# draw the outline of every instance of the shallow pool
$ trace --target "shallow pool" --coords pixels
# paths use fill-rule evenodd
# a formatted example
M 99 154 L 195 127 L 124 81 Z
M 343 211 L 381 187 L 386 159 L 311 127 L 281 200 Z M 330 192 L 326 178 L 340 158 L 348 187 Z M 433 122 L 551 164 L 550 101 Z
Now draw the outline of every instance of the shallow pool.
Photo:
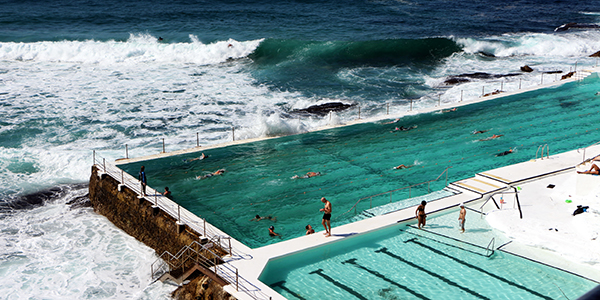
M 433 231 L 423 231 L 406 224 L 399 225 L 354 237 L 281 258 L 270 261 L 259 279 L 288 299 L 479 299 L 566 299 L 575 299 L 594 287 L 597 283 L 566 272 L 499 251 L 490 252 L 486 248 L 489 242 L 473 236 L 492 230 L 484 226 L 475 228 L 472 221 L 477 221 L 477 217 L 471 215 L 468 230 L 462 237 L 470 236 L 481 241 L 475 243 L 463 241 L 458 238 L 448 238 L 432 232 L 442 230 L 458 232 L 454 224 L 447 224 L 448 220 L 456 221 L 454 212 L 431 220 Z M 502 236 L 496 236 L 496 248 L 503 242 Z
M 462 107 L 456 111 L 447 113 L 430 113 L 404 117 L 395 124 L 373 123 L 361 124 L 204 151 L 209 157 L 203 160 L 185 161 L 201 154 L 188 154 L 120 166 L 127 172 L 136 176 L 141 164 L 146 166 L 149 185 L 161 190 L 166 186 L 170 187 L 175 201 L 250 247 L 254 248 L 303 235 L 305 226 L 309 224 L 321 231 L 320 197 L 327 197 L 333 204 L 332 227 L 353 221 L 354 213 L 347 213 L 360 198 L 434 179 L 449 166 L 448 177 L 449 182 L 471 177 L 476 173 L 532 159 L 540 145 L 549 144 L 550 155 L 590 145 L 598 141 L 600 116 L 600 96 L 594 95 L 600 88 L 600 81 L 595 74 L 582 81 L 506 97 Z M 357 213 L 369 208 L 402 200 L 409 196 L 409 190 L 362 201 L 357 207 Z M 225 174 L 201 180 L 195 178 L 221 168 L 227 169 Z M 427 184 L 410 190 L 410 197 L 428 194 Z M 321 176 L 304 179 L 291 179 L 295 175 L 303 175 L 310 171 L 321 172 Z M 444 175 L 439 181 L 430 184 L 430 190 L 441 190 L 446 184 Z M 256 214 L 276 217 L 276 221 L 250 221 Z M 269 237 L 267 228 L 272 224 L 283 239 Z M 415 129 L 408 131 L 393 131 L 395 127 L 417 125 Z M 516 147 L 516 153 L 500 157 L 494 155 Z M 395 170 L 391 168 L 401 164 L 412 166 L 407 169 Z M 487 140 L 492 134 L 503 135 L 499 138 Z M 475 130 L 489 130 L 481 134 L 471 134 Z

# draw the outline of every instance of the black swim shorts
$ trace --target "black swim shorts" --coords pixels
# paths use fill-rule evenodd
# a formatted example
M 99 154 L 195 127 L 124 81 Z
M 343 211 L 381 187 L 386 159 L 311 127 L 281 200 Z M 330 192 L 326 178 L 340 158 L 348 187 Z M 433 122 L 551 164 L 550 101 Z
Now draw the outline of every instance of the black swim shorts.
M 330 213 L 326 213 L 323 215 L 323 219 L 326 220 L 330 220 L 331 216 L 331 215 Z

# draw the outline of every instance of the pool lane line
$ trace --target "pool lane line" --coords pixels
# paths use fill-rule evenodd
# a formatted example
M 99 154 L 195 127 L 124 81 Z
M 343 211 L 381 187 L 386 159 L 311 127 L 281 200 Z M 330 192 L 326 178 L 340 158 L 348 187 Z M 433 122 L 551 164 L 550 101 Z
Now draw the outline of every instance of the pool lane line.
M 337 281 L 331 277 L 323 273 L 323 269 L 318 269 L 309 273 L 310 274 L 316 274 L 320 276 L 326 280 L 330 282 L 336 286 L 344 290 L 358 298 L 362 300 L 369 300 L 349 287 Z
M 430 240 L 447 246 L 455 248 L 478 255 L 488 258 L 494 253 L 492 248 L 492 254 L 488 255 L 469 250 L 464 248 L 457 245 L 454 245 L 437 240 L 433 238 L 427 237 L 423 235 L 409 231 L 400 229 L 400 231 L 406 233 L 411 234 L 415 236 Z M 446 236 L 433 232 L 422 229 L 419 229 L 422 231 L 457 242 L 461 244 L 466 245 L 486 251 L 489 250 L 478 245 L 463 241 L 450 237 Z M 406 243 L 411 242 L 417 238 L 413 238 L 403 242 Z M 417 229 L 416 227 L 410 226 L 410 228 Z
M 458 263 L 483 273 L 505 283 L 530 293 L 538 297 L 548 300 L 553 300 L 553 298 L 543 295 L 538 292 L 525 287 L 506 279 L 502 277 L 487 271 L 477 266 L 462 260 L 446 254 L 443 252 L 427 245 L 423 244 L 418 241 L 413 240 L 414 241 L 409 241 L 431 251 L 439 255 L 452 259 Z
M 278 287 L 292 295 L 297 298 L 303 300 L 307 300 L 307 299 L 294 292 L 288 288 L 283 285 L 287 282 L 284 280 L 282 281 L 281 281 L 271 284 L 270 287 Z
M 357 258 L 353 258 L 340 263 L 345 264 L 350 264 L 355 266 L 370 273 L 379 278 L 385 281 L 402 289 L 416 297 L 420 299 L 429 300 L 427 297 L 413 290 L 408 287 L 401 284 L 388 278 L 384 275 L 376 271 L 368 269 L 368 268 L 356 263 Z
M 493 300 L 472 290 L 466 287 L 464 287 L 436 273 L 426 269 L 399 256 L 395 254 L 388 251 L 386 247 L 384 247 L 378 250 L 375 250 L 376 253 L 381 253 L 385 254 L 402 262 L 414 268 L 422 271 L 444 282 L 449 285 L 457 288 L 478 298 L 482 299 Z

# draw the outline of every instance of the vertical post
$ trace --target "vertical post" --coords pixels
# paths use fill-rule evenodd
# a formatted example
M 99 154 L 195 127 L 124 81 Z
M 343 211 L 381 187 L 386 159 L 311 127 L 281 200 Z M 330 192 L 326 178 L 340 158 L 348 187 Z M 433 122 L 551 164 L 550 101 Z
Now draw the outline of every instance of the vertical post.
M 387 115 L 389 115 L 389 103 L 387 103 Z
M 331 122 L 332 115 L 332 111 L 330 111 L 329 114 L 329 121 Z
M 231 242 L 231 238 L 229 238 L 228 241 L 229 247 L 229 251 L 231 257 L 232 255 L 232 251 Z
M 127 144 L 125 145 L 126 151 L 126 159 L 128 159 L 128 145 Z
M 361 109 L 359 105 L 358 110 L 358 119 L 361 119 L 360 115 L 361 113 Z
M 540 83 L 542 86 L 543 82 L 543 77 L 544 73 L 541 73 L 541 83 Z
M 441 94 L 439 94 L 438 97 L 438 107 L 442 106 L 441 105 Z
M 124 184 L 124 172 L 121 168 L 121 184 Z
M 521 80 L 522 80 L 520 77 L 519 82 L 519 89 L 521 89 Z
M 197 139 L 197 147 L 201 146 L 199 144 L 199 133 L 198 132 L 196 133 Z
M 93 150 L 93 165 L 97 164 L 96 163 L 95 156 L 95 150 Z
M 163 147 L 162 153 L 165 153 L 165 141 L 163 137 L 162 140 L 162 149 Z
M 105 158 L 103 158 L 103 170 L 106 174 L 107 173 L 105 163 Z
M 446 170 L 446 179 L 445 186 L 449 185 L 448 184 L 448 167 Z
M 390 203 L 392 203 L 392 192 L 390 192 Z
M 500 91 L 503 91 L 503 80 L 501 83 L 501 87 Z
M 158 199 L 156 194 L 158 193 L 155 193 L 155 206 L 158 207 L 158 203 L 157 199 Z
M 238 270 L 236 267 L 236 291 L 239 291 L 239 277 Z
M 372 197 L 370 197 L 370 208 L 372 208 Z
M 576 74 L 577 70 L 577 60 L 575 63 L 574 71 Z
M 411 198 L 411 188 L 409 185 L 409 198 Z
M 204 230 L 203 234 L 205 238 L 206 236 L 206 220 L 204 217 L 203 221 L 204 225 L 203 226 L 203 232 Z
M 482 97 L 485 95 L 484 90 L 485 86 L 483 86 L 482 89 Z
M 180 212 L 180 206 L 178 203 L 178 222 L 181 223 Z
M 410 111 L 412 111 L 412 107 L 413 101 L 411 98 L 410 103 Z
M 235 141 L 235 127 L 232 127 L 232 140 Z
M 464 101 L 463 100 L 463 90 L 461 90 L 461 95 L 460 102 Z

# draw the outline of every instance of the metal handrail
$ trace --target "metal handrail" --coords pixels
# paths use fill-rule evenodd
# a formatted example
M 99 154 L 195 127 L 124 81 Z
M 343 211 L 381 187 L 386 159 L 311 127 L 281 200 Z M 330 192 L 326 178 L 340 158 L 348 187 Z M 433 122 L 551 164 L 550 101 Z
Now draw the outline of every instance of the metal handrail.
M 578 153 L 580 151 L 578 150 L 583 150 L 583 155 L 582 162 L 585 162 L 586 161 L 585 157 L 586 153 L 586 149 L 596 145 L 600 144 L 600 141 L 597 142 L 591 145 L 584 148 L 577 149 Z
M 411 189 L 416 186 L 422 185 L 424 184 L 428 184 L 428 192 L 430 191 L 429 184 L 430 183 L 436 181 L 445 173 L 446 173 L 445 185 L 447 186 L 448 178 L 448 169 L 452 167 L 450 166 L 449 166 L 435 179 L 404 187 L 392 190 L 377 194 L 368 196 L 358 199 L 358 201 L 347 211 L 342 214 L 337 216 L 335 219 L 337 219 L 345 215 L 353 210 L 356 212 L 357 206 L 361 201 L 368 198 L 371 200 L 370 207 L 371 209 L 372 207 L 372 198 L 375 197 L 387 194 L 389 193 L 390 195 L 390 204 L 392 201 L 392 193 L 398 191 L 402 190 L 409 189 L 409 199 L 410 197 Z
M 494 252 L 493 248 L 494 246 L 495 241 L 495 237 L 493 237 L 486 248 L 486 256 L 491 256 Z M 491 250 L 491 254 L 489 255 L 487 254 L 489 250 L 490 252 Z M 490 246 L 491 244 L 491 248 L 490 250 Z
M 545 149 L 546 149 L 546 153 L 548 160 L 549 158 L 549 148 L 548 144 L 546 144 L 538 146 L 538 148 L 536 152 L 536 156 L 535 159 L 537 159 L 538 155 L 538 153 L 540 150 L 541 147 L 541 160 L 543 160 L 544 150 Z

